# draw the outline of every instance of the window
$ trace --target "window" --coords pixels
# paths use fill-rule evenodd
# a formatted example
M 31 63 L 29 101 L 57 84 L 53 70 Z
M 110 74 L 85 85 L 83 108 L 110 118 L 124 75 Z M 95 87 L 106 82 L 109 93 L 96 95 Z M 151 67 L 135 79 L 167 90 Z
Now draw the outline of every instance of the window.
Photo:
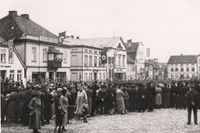
M 50 54 L 49 53 L 48 58 L 49 61 L 53 61 L 54 59 L 54 54 Z
M 189 71 L 189 67 L 187 67 L 186 69 L 187 73 Z
M 97 66 L 97 56 L 94 56 L 94 66 Z
M 192 69 L 193 73 L 195 70 L 195 68 L 193 66 Z
M 171 72 L 175 71 L 174 70 L 174 68 L 171 68 Z
M 125 55 L 123 55 L 123 67 L 125 67 Z
M 46 62 L 47 60 L 47 48 L 43 48 L 43 62 Z
M 101 80 L 101 73 L 99 73 L 99 80 Z
M 6 63 L 6 53 L 1 53 L 1 63 Z
M 90 55 L 89 58 L 89 66 L 92 66 L 92 55 Z
M 88 77 L 86 76 L 89 74 L 85 73 L 84 74 L 84 79 L 86 82 Z
M 103 73 L 103 80 L 107 79 L 106 78 L 105 73 Z
M 37 60 L 37 51 L 36 47 L 32 47 L 32 62 L 36 62 Z
M 88 66 L 88 55 L 84 55 L 84 66 Z
M 181 72 L 184 72 L 184 68 L 181 68 Z
M 94 51 L 94 54 L 97 54 L 97 51 Z
M 92 53 L 92 50 L 89 50 L 89 53 Z
M 121 55 L 118 55 L 118 65 L 121 66 Z
M 21 81 L 22 73 L 21 69 L 20 71 L 19 69 L 17 72 L 17 81 Z
M 8 55 L 9 63 L 13 63 L 13 52 L 9 52 L 9 57 Z
M 176 66 L 175 71 L 178 72 L 178 68 Z
M 78 64 L 78 59 L 77 55 L 72 55 L 71 62 L 72 67 L 73 66 L 77 66 Z
M 87 53 L 88 53 L 88 49 L 84 49 L 84 52 Z
M 101 66 L 101 57 L 99 57 L 99 66 Z
M 10 70 L 10 74 L 9 78 L 14 80 L 14 70 Z
M 89 73 L 89 79 L 91 82 L 92 78 L 92 73 Z
M 64 51 L 63 56 L 63 63 L 67 63 L 68 53 L 67 51 Z

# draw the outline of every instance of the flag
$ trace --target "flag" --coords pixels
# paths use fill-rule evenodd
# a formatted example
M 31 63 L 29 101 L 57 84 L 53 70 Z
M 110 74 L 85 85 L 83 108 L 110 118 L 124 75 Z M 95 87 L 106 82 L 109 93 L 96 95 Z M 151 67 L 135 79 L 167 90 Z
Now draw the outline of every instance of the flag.
M 61 44 L 63 44 L 64 40 L 66 37 L 66 31 L 59 33 L 58 42 Z
M 106 50 L 103 50 L 101 53 L 101 63 L 103 64 L 107 63 L 107 55 Z

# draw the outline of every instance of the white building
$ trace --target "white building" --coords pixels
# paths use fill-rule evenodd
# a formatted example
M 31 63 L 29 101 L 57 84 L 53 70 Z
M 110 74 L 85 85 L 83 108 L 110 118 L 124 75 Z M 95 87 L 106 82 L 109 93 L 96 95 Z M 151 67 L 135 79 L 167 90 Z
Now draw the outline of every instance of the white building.
M 174 56 L 170 56 L 167 67 L 168 67 L 168 78 L 173 80 L 188 79 L 195 78 L 199 78 L 200 74 L 199 76 L 200 69 L 199 65 L 200 63 L 199 56 L 195 55 L 178 55 Z
M 128 68 L 127 79 L 130 80 L 139 79 L 143 80 L 145 77 L 145 69 L 144 71 L 145 65 L 145 52 L 144 47 L 142 42 L 132 42 L 131 38 L 130 40 L 127 40 L 126 44 L 125 42 L 126 51 L 127 49 L 128 60 L 127 60 L 129 68 L 128 66 Z
M 9 48 L 8 43 L 8 42 L 3 39 L 0 36 L 0 76 L 0 81 L 6 79 L 6 78 L 11 79 L 17 81 L 24 81 L 24 74 L 25 66 L 19 56 L 19 54 L 14 47 L 10 46 Z M 12 43 L 11 41 L 10 43 Z
M 14 43 L 13 45 L 16 49 L 19 55 L 22 60 L 23 64 L 25 64 L 24 77 L 27 81 L 30 80 L 38 82 L 43 82 L 47 80 L 70 80 L 70 48 L 66 45 L 62 45 L 58 43 L 58 37 L 41 26 L 34 22 L 30 19 L 28 14 L 23 14 L 19 16 L 16 11 L 9 11 L 8 15 L 0 20 L 0 36 L 6 40 L 10 40 L 14 39 Z
M 99 38 L 79 39 L 75 39 L 69 38 L 65 40 L 66 43 L 71 46 L 71 79 L 74 80 L 104 80 L 108 79 L 113 80 L 124 80 L 126 79 L 127 67 L 127 53 L 125 48 L 121 37 L 109 37 L 107 38 Z M 107 56 L 106 58 L 107 62 L 107 63 L 103 64 L 102 62 L 102 58 L 101 53 L 105 51 Z

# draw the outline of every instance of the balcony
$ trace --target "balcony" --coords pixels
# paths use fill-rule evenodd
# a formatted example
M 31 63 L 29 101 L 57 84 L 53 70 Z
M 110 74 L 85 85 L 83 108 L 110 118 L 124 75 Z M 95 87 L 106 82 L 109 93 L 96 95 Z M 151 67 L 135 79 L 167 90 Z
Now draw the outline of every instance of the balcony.
M 56 71 L 57 69 L 62 67 L 62 53 L 58 50 L 52 47 L 50 47 L 48 51 L 48 55 L 47 53 L 48 57 L 48 61 L 47 62 L 48 66 L 48 70 L 52 70 Z
M 57 70 L 57 69 L 62 67 L 62 59 L 58 59 L 60 58 L 53 60 L 48 60 L 48 69 L 51 70 Z

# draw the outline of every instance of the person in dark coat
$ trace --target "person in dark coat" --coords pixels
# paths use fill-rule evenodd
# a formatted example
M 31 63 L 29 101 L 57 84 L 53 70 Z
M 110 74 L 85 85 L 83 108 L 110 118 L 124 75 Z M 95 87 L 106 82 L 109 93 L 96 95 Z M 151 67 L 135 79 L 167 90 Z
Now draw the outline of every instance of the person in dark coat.
M 187 94 L 187 100 L 188 114 L 188 120 L 187 124 L 191 124 L 191 113 L 193 110 L 194 116 L 194 123 L 197 124 L 198 124 L 197 119 L 197 111 L 198 107 L 197 109 L 198 104 L 199 96 L 198 92 L 195 90 L 194 86 L 190 86 L 189 89 L 188 93 Z
M 1 96 L 1 123 L 4 123 L 6 112 L 6 100 L 4 95 L 2 93 Z
M 53 103 L 53 97 L 49 92 L 47 89 L 44 94 L 44 106 L 45 104 L 44 109 L 44 116 L 45 124 L 49 124 L 50 122 L 51 117 L 52 119 L 52 112 L 51 107 Z
M 140 86 L 138 90 L 139 96 L 139 101 L 140 103 L 139 112 L 143 111 L 141 112 L 145 112 L 146 108 L 146 87 L 142 84 L 140 84 Z
M 138 98 L 139 100 L 138 91 L 138 87 L 136 85 L 132 85 L 129 92 L 129 95 L 130 99 L 129 97 L 130 103 L 129 101 L 130 106 L 129 104 L 130 110 L 131 111 L 133 112 L 137 110 L 138 106 L 137 107 L 138 103 Z
M 31 109 L 30 115 L 29 128 L 32 129 L 33 129 L 33 133 L 41 133 L 37 130 L 41 129 L 41 106 L 42 106 L 40 97 L 40 93 L 39 91 L 35 93 L 35 95 L 31 100 L 29 104 L 29 109 Z
M 54 98 L 56 99 L 54 99 L 55 105 L 55 126 L 54 133 L 56 132 L 58 126 L 58 133 L 61 133 L 61 127 L 63 123 L 63 118 L 65 113 L 60 104 L 60 100 L 62 88 L 58 88 L 57 90 L 57 94 Z
M 149 83 L 147 87 L 147 96 L 146 97 L 147 101 L 147 105 L 148 111 L 152 112 L 154 108 L 155 98 L 155 88 L 153 84 L 154 83 Z

